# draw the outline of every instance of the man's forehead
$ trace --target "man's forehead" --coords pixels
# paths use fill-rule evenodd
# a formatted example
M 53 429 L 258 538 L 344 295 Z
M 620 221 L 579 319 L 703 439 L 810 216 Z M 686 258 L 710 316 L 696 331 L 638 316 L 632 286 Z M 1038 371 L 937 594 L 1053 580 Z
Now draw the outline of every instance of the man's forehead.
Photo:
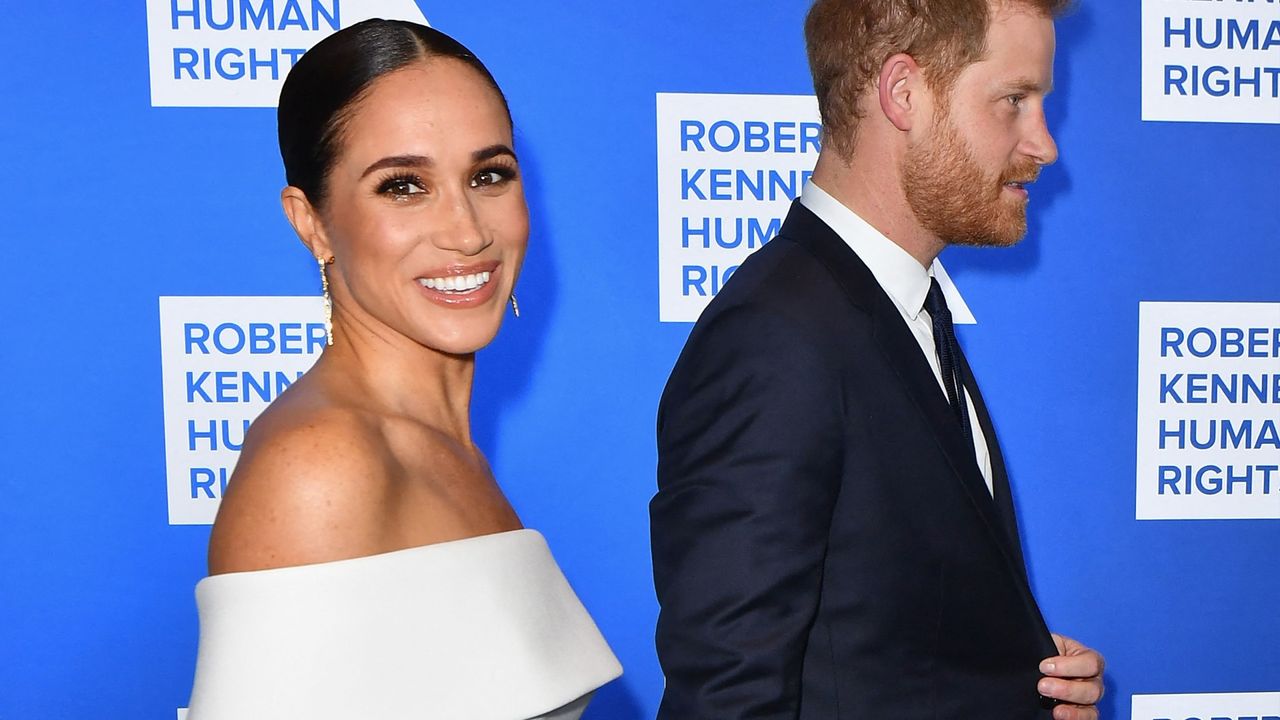
M 1048 94 L 1053 88 L 1053 59 L 1055 48 L 1053 19 L 1023 4 L 1006 2 L 1007 10 L 992 17 L 988 30 L 983 57 L 965 69 L 964 73 L 981 75 L 988 81 L 1015 90 Z

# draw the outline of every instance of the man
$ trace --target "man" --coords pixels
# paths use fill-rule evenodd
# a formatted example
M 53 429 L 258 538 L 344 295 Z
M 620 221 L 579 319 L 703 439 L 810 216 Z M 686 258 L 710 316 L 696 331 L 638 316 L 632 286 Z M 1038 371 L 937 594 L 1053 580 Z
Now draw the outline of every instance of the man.
M 1024 235 L 1028 185 L 1058 155 L 1042 107 L 1052 85 L 1053 21 L 1065 0 L 817 0 L 805 22 L 808 52 L 826 135 L 815 172 L 776 238 L 744 263 L 697 323 L 666 387 L 659 413 L 659 490 L 651 505 L 655 582 L 661 608 L 656 641 L 667 684 L 659 716 L 662 720 L 787 719 L 964 720 L 1093 719 L 1102 689 L 1102 657 L 1073 641 L 1049 633 L 1028 586 L 1007 479 L 991 421 L 953 334 L 944 296 L 933 279 L 935 258 L 948 244 L 1011 245 Z

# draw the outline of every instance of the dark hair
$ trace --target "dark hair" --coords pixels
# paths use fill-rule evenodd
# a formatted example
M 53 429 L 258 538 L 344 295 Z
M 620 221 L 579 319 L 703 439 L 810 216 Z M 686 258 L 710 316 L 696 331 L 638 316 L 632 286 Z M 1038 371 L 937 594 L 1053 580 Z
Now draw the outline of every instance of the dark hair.
M 340 147 L 342 132 L 352 106 L 359 101 L 372 83 L 380 77 L 417 61 L 438 57 L 457 60 L 476 70 L 498 95 L 510 121 L 510 111 L 504 95 L 489 71 L 473 53 L 448 35 L 423 25 L 397 20 L 370 19 L 359 23 L 326 37 L 301 57 L 286 77 L 279 100 L 277 117 L 279 145 L 288 184 L 300 188 L 312 204 L 322 206 L 326 196 L 326 180 Z

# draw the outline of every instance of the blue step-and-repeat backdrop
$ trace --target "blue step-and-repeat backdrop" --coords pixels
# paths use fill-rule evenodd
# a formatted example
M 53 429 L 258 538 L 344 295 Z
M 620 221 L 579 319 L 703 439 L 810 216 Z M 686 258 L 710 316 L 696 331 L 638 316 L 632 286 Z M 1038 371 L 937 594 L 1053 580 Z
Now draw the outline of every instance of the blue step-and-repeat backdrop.
M 272 109 L 280 81 L 300 52 L 335 29 L 372 15 L 422 19 L 468 43 L 489 65 L 511 99 L 534 225 L 528 260 L 518 290 L 522 312 L 478 358 L 475 435 L 524 522 L 545 533 L 563 568 L 625 665 L 626 675 L 600 693 L 587 718 L 637 720 L 654 716 L 663 682 L 651 642 L 656 614 L 648 551 L 647 503 L 655 487 L 654 417 L 660 390 L 696 315 L 744 257 L 769 239 L 812 166 L 820 140 L 800 31 L 808 2 L 433 0 L 5 0 L 0 8 L 0 399 L 0 720 L 99 718 L 174 720 L 188 700 L 198 633 L 192 586 L 203 576 L 208 529 L 249 420 L 313 362 L 323 338 L 315 263 L 286 225 L 276 199 L 283 184 Z M 1051 627 L 1101 649 L 1109 660 L 1105 717 L 1156 720 L 1280 717 L 1280 157 L 1280 1 L 1086 0 L 1059 24 L 1059 56 L 1050 116 L 1063 156 L 1034 189 L 1030 235 L 1016 249 L 950 249 L 942 258 L 967 307 L 961 339 L 988 398 L 1011 468 L 1033 582 Z

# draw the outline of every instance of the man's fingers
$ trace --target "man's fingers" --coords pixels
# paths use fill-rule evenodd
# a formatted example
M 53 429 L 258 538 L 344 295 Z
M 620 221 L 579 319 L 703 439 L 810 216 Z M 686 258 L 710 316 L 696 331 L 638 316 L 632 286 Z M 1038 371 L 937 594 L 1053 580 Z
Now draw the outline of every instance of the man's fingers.
M 1040 671 L 1046 676 L 1039 681 L 1038 690 L 1042 696 L 1055 699 L 1063 703 L 1054 708 L 1054 720 L 1097 720 L 1098 712 L 1094 706 L 1102 697 L 1104 690 L 1102 678 L 1105 662 L 1101 654 L 1069 638 L 1054 633 L 1053 638 L 1060 654 L 1041 661 Z
M 1102 675 L 1104 662 L 1100 654 L 1092 650 L 1085 650 L 1079 654 L 1063 655 L 1048 658 L 1041 662 L 1040 671 L 1047 676 L 1066 678 L 1089 678 Z
M 1099 716 L 1097 709 L 1091 706 L 1082 706 L 1062 704 L 1054 707 L 1053 712 L 1054 720 L 1098 720 Z
M 1099 678 L 1076 680 L 1045 677 L 1040 680 L 1037 686 L 1038 691 L 1042 696 L 1051 698 L 1076 705 L 1095 705 L 1101 697 L 1103 689 L 1102 683 Z

